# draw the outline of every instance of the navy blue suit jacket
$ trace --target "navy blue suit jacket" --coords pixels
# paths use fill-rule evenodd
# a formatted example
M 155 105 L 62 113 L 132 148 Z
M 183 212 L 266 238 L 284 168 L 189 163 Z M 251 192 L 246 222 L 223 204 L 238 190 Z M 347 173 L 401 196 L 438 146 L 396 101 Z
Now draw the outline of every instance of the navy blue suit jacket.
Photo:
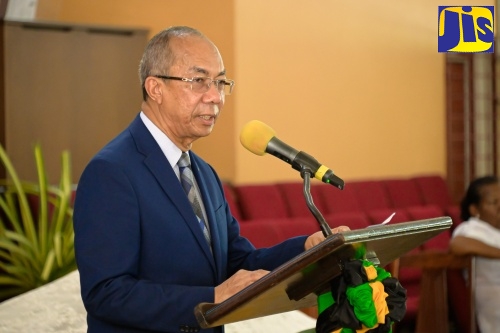
M 199 185 L 207 216 L 213 244 L 213 255 L 204 238 L 193 211 L 177 177 L 157 143 L 138 115 L 131 125 L 101 150 L 90 162 L 83 172 L 78 185 L 74 210 L 75 252 L 80 275 L 82 298 L 87 311 L 88 332 L 183 332 L 199 328 L 193 309 L 200 302 L 214 302 L 214 288 L 240 269 L 254 270 L 263 269 L 272 270 L 303 251 L 305 237 L 297 237 L 271 248 L 256 250 L 248 240 L 240 236 L 238 223 L 231 214 L 223 194 L 221 183 L 215 171 L 194 153 L 190 152 L 193 171 Z M 222 326 L 201 332 L 223 332 Z

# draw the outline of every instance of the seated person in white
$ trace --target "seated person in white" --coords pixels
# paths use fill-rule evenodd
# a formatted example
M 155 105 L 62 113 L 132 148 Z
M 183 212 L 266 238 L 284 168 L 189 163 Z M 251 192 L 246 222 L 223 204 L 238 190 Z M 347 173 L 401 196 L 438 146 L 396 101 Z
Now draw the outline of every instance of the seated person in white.
M 494 176 L 485 176 L 472 181 L 461 203 L 461 217 L 464 222 L 460 223 L 454 231 L 450 245 L 450 249 L 453 253 L 461 255 L 476 255 L 476 277 L 475 294 L 476 316 L 481 333 L 489 333 L 500 332 L 500 184 L 498 178 Z

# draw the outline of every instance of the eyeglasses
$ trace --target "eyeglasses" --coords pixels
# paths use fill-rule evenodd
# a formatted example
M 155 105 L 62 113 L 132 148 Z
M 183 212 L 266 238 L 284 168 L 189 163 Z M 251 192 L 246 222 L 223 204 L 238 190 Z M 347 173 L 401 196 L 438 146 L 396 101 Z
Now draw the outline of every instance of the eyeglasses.
M 209 77 L 197 77 L 189 78 L 169 76 L 159 75 L 152 75 L 155 77 L 167 80 L 177 80 L 186 82 L 190 82 L 191 90 L 194 92 L 202 94 L 207 92 L 210 88 L 213 82 L 215 84 L 216 88 L 220 93 L 224 93 L 226 96 L 231 94 L 235 84 L 233 80 L 225 79 L 213 79 Z

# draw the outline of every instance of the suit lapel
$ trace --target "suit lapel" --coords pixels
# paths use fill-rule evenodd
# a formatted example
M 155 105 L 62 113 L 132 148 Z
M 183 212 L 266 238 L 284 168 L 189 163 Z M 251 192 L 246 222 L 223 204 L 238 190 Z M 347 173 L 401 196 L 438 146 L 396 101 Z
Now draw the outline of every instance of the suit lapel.
M 144 162 L 145 165 L 155 177 L 169 199 L 180 213 L 191 230 L 193 235 L 197 240 L 203 252 L 212 265 L 215 272 L 215 265 L 214 258 L 210 250 L 187 197 L 175 173 L 159 146 L 145 126 L 138 115 L 129 128 L 136 143 L 139 152 L 145 155 Z M 207 215 L 213 215 L 209 205 L 206 205 Z M 206 195 L 202 197 L 205 199 Z

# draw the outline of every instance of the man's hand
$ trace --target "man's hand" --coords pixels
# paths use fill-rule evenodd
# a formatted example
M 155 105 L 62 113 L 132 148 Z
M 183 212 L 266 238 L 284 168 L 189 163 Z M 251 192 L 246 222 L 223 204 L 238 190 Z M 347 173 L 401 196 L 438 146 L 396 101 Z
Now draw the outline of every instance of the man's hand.
M 320 243 L 325 240 L 325 238 L 322 231 L 318 231 L 307 238 L 304 246 L 305 250 L 307 250 Z M 350 228 L 346 226 L 341 226 L 331 229 L 333 233 L 337 233 L 346 231 L 350 230 Z
M 239 270 L 232 276 L 221 284 L 215 288 L 215 293 L 214 302 L 218 303 L 222 302 L 235 294 L 246 287 L 258 280 L 264 276 L 269 273 L 269 271 L 263 270 L 250 271 L 244 270 Z

